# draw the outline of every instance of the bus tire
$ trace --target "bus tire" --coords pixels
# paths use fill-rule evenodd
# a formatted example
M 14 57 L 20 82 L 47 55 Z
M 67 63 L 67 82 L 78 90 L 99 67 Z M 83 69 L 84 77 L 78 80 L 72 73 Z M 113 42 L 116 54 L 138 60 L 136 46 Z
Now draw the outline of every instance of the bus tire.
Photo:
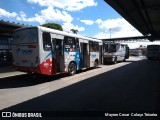
M 27 72 L 27 76 L 30 77 L 34 74 L 31 72 Z
M 115 63 L 117 63 L 117 57 L 115 57 L 114 62 Z
M 76 64 L 73 62 L 71 62 L 68 67 L 68 75 L 72 76 L 73 75 L 76 73 L 76 68 L 77 70 Z
M 31 75 L 33 73 L 31 72 L 27 72 L 27 75 Z
M 98 61 L 97 59 L 94 63 L 94 68 L 97 68 L 98 66 Z

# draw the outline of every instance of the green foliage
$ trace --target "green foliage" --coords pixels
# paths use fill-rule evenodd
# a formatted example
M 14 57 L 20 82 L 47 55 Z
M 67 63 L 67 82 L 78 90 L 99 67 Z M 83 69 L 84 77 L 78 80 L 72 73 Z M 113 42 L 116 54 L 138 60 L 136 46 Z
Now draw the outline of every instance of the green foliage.
M 61 25 L 54 23 L 47 23 L 42 25 L 44 27 L 45 27 L 58 30 L 63 31 L 63 29 Z
M 69 30 L 71 31 L 75 34 L 77 34 L 78 30 L 73 29 Z

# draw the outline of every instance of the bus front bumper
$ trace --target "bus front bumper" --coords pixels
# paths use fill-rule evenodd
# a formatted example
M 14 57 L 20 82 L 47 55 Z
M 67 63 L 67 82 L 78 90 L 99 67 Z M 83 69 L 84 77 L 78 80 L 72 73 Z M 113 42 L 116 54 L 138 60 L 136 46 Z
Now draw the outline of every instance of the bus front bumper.
M 103 60 L 104 63 L 114 62 L 116 58 L 116 56 L 105 56 Z

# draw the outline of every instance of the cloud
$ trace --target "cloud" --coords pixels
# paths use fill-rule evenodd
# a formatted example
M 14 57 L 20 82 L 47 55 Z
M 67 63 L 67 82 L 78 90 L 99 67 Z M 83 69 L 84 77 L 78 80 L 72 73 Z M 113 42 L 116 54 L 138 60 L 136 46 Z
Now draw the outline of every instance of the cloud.
M 128 25 L 126 26 L 131 26 L 125 19 L 121 18 L 116 18 L 118 19 L 109 19 L 105 21 L 104 21 L 100 19 L 99 19 L 95 21 L 98 25 L 99 23 L 99 28 L 104 29 L 115 29 L 115 31 L 118 26 L 118 28 Z
M 91 25 L 95 22 L 92 20 L 79 20 L 82 22 L 86 24 L 87 25 Z
M 0 17 L 16 17 L 18 15 L 16 14 L 18 13 L 14 12 L 11 13 L 1 8 L 0 9 Z
M 27 18 L 26 19 L 26 14 L 22 11 L 21 10 L 19 15 L 18 15 L 16 19 L 20 21 L 29 22 L 40 22 L 38 23 L 42 24 L 46 22 L 46 19 L 43 18 L 43 16 L 39 16 L 38 14 L 35 14 L 35 17 Z
M 101 19 L 97 19 L 95 22 L 98 24 L 102 24 L 103 22 Z
M 72 22 L 73 19 L 70 14 L 69 14 L 65 11 L 61 11 L 57 9 L 53 9 L 52 7 L 48 7 L 47 9 L 41 11 L 42 16 L 47 20 L 59 21 L 66 22 Z
M 98 19 L 94 22 L 97 23 L 100 29 L 105 30 L 105 32 L 101 32 L 96 35 L 95 36 L 95 37 L 100 38 L 110 38 L 110 31 L 111 33 L 111 37 L 113 38 L 126 37 L 141 36 L 143 35 L 139 32 L 130 24 L 123 18 L 118 18 L 116 19 L 109 19 L 105 21 L 101 20 L 102 19 Z
M 97 34 L 93 37 L 100 39 L 102 39 L 109 38 L 110 34 L 109 33 L 105 33 L 101 32 Z
M 136 30 L 137 29 L 131 30 L 130 30 L 124 29 L 126 30 L 122 30 L 118 32 L 112 32 L 112 30 L 110 35 L 110 32 L 109 30 L 105 32 L 101 32 L 96 34 L 94 37 L 101 39 L 103 39 L 110 38 L 111 35 L 111 39 L 112 38 L 119 38 L 128 37 L 141 36 L 143 35 Z
M 72 23 L 63 23 L 62 27 L 64 31 L 70 32 L 71 29 L 74 29 L 79 31 L 80 32 L 85 30 L 85 28 L 84 27 L 80 27 L 77 25 L 74 26 Z
M 94 0 L 27 0 L 28 3 L 35 4 L 39 4 L 40 6 L 55 7 L 63 9 L 69 11 L 75 11 L 80 10 L 86 7 L 92 6 L 96 6 L 97 4 L 98 3 L 94 2 Z
M 73 19 L 70 14 L 69 14 L 65 11 L 61 11 L 57 9 L 53 9 L 52 7 L 48 7 L 47 9 L 41 10 L 40 14 L 35 14 L 35 16 L 30 18 L 27 18 L 25 13 L 21 11 L 17 18 L 17 20 L 28 22 L 40 22 L 38 23 L 43 24 L 47 22 L 48 21 L 55 21 L 68 22 L 72 22 Z

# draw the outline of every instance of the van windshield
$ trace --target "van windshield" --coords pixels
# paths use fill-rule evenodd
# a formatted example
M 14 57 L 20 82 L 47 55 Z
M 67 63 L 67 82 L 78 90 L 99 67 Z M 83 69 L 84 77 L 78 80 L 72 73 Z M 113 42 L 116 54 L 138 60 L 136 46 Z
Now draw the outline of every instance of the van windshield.
M 34 43 L 38 41 L 38 32 L 37 28 L 23 28 L 25 29 L 21 29 L 14 32 L 14 37 L 13 44 L 21 44 L 30 43 Z

